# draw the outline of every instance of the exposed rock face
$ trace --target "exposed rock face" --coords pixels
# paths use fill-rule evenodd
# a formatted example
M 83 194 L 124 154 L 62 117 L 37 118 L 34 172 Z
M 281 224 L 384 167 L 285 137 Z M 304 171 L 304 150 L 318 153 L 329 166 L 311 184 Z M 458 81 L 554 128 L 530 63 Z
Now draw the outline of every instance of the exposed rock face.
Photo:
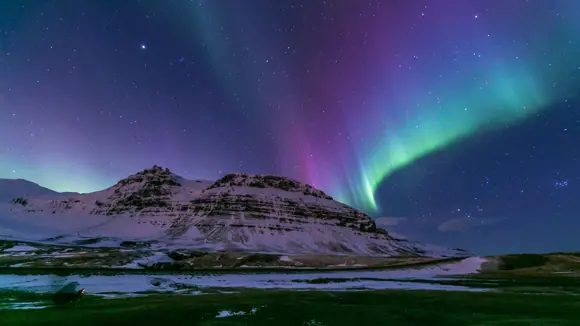
M 186 180 L 157 165 L 120 181 L 115 185 L 100 192 L 76 196 L 63 200 L 29 200 L 25 208 L 29 212 L 50 211 L 54 214 L 83 213 L 94 216 L 108 216 L 109 220 L 82 231 L 91 236 L 122 236 L 127 238 L 146 237 L 181 245 L 203 247 L 220 250 L 240 250 L 287 253 L 411 256 L 450 256 L 463 254 L 392 237 L 385 230 L 377 228 L 373 220 L 367 215 L 353 208 L 334 200 L 322 191 L 305 184 L 284 177 L 263 175 L 230 174 L 213 183 Z
M 306 196 L 310 196 L 332 200 L 333 198 L 322 191 L 314 188 L 310 185 L 304 184 L 288 178 L 278 176 L 266 175 L 251 175 L 240 173 L 236 174 L 229 174 L 214 183 L 214 184 L 207 188 L 208 191 L 215 188 L 240 187 L 264 188 L 277 189 L 288 192 L 297 193 L 301 193 Z
M 104 201 L 100 201 L 95 203 L 97 207 L 93 212 L 95 214 L 102 214 L 111 215 L 127 213 L 144 213 L 151 212 L 172 211 L 172 203 L 178 195 L 184 193 L 184 189 L 179 181 L 179 177 L 170 172 L 169 169 L 163 169 L 155 165 L 153 168 L 145 170 L 121 180 L 108 191 L 114 190 Z

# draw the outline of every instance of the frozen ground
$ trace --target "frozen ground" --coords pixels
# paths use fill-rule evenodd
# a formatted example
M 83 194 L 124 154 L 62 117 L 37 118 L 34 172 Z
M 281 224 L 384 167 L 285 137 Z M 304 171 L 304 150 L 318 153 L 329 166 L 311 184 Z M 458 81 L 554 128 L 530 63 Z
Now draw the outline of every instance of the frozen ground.
M 59 286 L 68 282 L 74 281 L 78 282 L 91 294 L 103 295 L 116 293 L 123 294 L 153 291 L 158 292 L 194 292 L 198 293 L 200 289 L 233 288 L 252 288 L 303 289 L 341 290 L 358 289 L 412 289 L 435 290 L 474 290 L 465 287 L 415 282 L 389 281 L 386 277 L 378 275 L 366 276 L 354 273 L 346 275 L 313 274 L 308 275 L 276 274 L 259 275 L 255 274 L 245 275 L 196 276 L 186 275 L 160 275 L 156 276 L 138 275 L 94 276 L 82 277 L 74 275 L 65 278 L 52 275 L 21 276 L 17 275 L 0 275 L 0 280 L 4 290 L 19 290 L 43 293 L 50 293 L 58 290 Z M 318 283 L 308 283 L 318 279 L 322 280 L 330 277 L 345 280 L 340 282 Z M 364 279 L 369 276 L 373 279 Z
M 186 275 L 138 275 L 130 274 L 110 276 L 97 275 L 93 276 L 85 276 L 73 275 L 65 277 L 53 275 L 0 275 L 0 290 L 10 290 L 27 291 L 41 293 L 52 293 L 67 282 L 77 282 L 91 294 L 101 295 L 142 293 L 151 291 L 156 292 L 181 292 L 197 294 L 205 290 L 214 289 L 257 288 L 263 289 L 268 288 L 305 290 L 310 289 L 333 290 L 374 289 L 412 289 L 435 290 L 468 290 L 477 291 L 478 289 L 457 286 L 405 281 L 410 279 L 419 280 L 431 280 L 436 277 L 476 273 L 485 259 L 478 257 L 471 257 L 455 263 L 451 263 L 417 269 L 413 269 L 382 271 L 354 271 L 294 273 L 246 274 Z

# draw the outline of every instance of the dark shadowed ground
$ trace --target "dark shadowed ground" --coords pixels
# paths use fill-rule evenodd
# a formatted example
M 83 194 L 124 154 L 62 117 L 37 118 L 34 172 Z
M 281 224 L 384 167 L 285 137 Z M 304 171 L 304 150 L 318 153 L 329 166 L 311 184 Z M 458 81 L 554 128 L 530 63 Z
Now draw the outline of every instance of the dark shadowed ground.
M 232 294 L 211 294 L 194 296 L 176 295 L 154 295 L 146 297 L 123 299 L 102 299 L 89 296 L 74 307 L 40 309 L 36 310 L 3 310 L 0 316 L 0 326 L 14 325 L 99 325 L 248 325 L 415 325 L 577 325 L 580 318 L 580 301 L 575 293 L 530 294 L 509 292 L 499 293 L 482 293 L 431 291 L 372 291 L 350 292 L 292 291 L 253 290 Z M 234 313 L 241 314 L 227 317 L 216 317 Z

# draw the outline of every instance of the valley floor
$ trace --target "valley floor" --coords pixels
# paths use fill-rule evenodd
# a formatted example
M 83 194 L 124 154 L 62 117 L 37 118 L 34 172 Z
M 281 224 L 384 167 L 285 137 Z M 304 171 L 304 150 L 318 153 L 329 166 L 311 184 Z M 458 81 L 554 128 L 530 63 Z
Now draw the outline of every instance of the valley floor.
M 398 290 L 345 292 L 263 290 L 243 290 L 237 293 L 196 295 L 158 294 L 136 298 L 110 299 L 88 296 L 74 307 L 50 307 L 45 309 L 0 311 L 0 324 L 4 326 L 15 325 L 156 325 L 278 325 L 308 325 L 312 326 L 351 325 L 578 325 L 580 311 L 577 297 L 570 293 L 530 294 L 511 292 L 404 291 Z M 49 299 L 46 295 L 17 293 L 4 293 L 4 299 L 41 301 Z
M 231 252 L 201 252 L 140 247 L 138 243 L 126 243 L 113 248 L 92 246 L 92 241 L 75 246 L 7 241 L 0 241 L 0 325 L 169 325 L 307 325 L 311 326 L 346 325 L 580 325 L 580 262 L 578 253 L 529 254 L 445 259 L 423 258 L 381 258 L 333 256 L 290 256 L 278 254 Z M 70 281 L 87 290 L 85 298 L 75 306 L 53 307 L 50 296 Z

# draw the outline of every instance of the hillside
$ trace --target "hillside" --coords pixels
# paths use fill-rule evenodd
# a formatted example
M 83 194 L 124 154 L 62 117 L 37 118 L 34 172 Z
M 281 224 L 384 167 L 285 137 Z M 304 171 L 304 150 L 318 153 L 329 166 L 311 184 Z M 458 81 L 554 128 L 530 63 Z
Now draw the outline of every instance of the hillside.
M 580 253 L 574 252 L 568 253 L 556 252 L 558 253 L 534 254 L 515 254 L 501 255 L 486 257 L 487 262 L 482 267 L 482 271 L 488 273 L 498 273 L 520 275 L 538 275 L 557 274 L 573 276 L 578 276 L 580 272 Z
M 54 191 L 29 181 L 21 179 L 0 179 L 0 203 L 4 202 L 8 202 L 15 198 L 19 197 L 48 196 L 56 196 L 59 194 Z
M 107 246 L 118 246 L 121 241 L 144 241 L 166 248 L 192 248 L 209 251 L 242 251 L 290 254 L 349 255 L 368 256 L 425 257 L 465 256 L 466 252 L 427 245 L 393 237 L 387 231 L 378 228 L 369 216 L 333 199 L 322 191 L 305 184 L 284 177 L 263 175 L 229 174 L 215 182 L 187 180 L 166 169 L 155 166 L 121 180 L 107 189 L 93 193 L 50 198 L 46 196 L 21 198 L 0 210 L 0 236 L 10 239 L 41 240 L 57 243 L 73 243 L 87 239 L 98 239 L 92 245 Z

